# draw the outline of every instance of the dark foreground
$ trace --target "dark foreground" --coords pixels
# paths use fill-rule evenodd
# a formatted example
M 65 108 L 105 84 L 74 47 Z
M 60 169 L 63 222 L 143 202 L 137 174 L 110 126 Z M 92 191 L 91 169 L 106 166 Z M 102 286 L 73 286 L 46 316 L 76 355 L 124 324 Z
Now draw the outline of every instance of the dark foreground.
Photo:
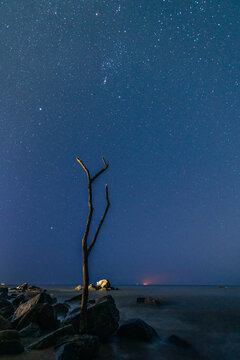
M 101 343 L 97 360 L 147 359 L 156 360 L 206 359 L 217 360 L 240 360 L 240 287 L 232 287 L 162 286 L 136 286 L 134 287 L 122 287 L 117 291 L 100 292 L 96 291 L 90 292 L 90 299 L 97 299 L 105 295 L 112 294 L 120 313 L 120 325 L 130 318 L 140 318 L 155 329 L 159 336 L 154 342 L 149 343 L 111 336 L 109 340 Z M 1 359 L 25 360 L 32 359 L 50 360 L 56 358 L 54 348 L 43 350 L 26 351 L 22 354 L 11 356 L 2 355 Z M 48 293 L 62 302 L 77 294 L 72 287 L 47 287 Z M 160 303 L 154 304 L 137 303 L 136 299 L 140 297 L 151 297 L 160 301 Z M 167 339 L 174 334 L 183 342 L 171 342 Z M 37 339 L 23 338 L 24 344 L 29 344 Z M 78 306 L 77 302 L 70 304 L 71 309 Z

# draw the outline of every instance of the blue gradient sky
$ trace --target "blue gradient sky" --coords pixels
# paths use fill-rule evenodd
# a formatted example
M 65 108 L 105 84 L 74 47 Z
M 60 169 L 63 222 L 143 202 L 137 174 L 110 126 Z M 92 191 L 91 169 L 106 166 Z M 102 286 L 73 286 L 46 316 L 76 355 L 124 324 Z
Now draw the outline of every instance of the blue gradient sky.
M 114 283 L 215 284 L 223 283 L 240 284 L 240 196 L 240 143 L 239 139 L 240 77 L 240 6 L 239 1 L 191 0 L 88 1 L 5 0 L 0 2 L 0 81 L 0 245 L 1 249 L 0 282 L 69 283 L 81 283 L 81 241 L 87 214 L 86 176 L 74 158 L 80 157 L 93 172 L 100 170 L 102 155 L 110 163 L 109 168 L 94 184 L 95 226 L 104 209 L 104 184 L 108 182 L 111 207 L 90 259 L 90 282 L 107 277 Z

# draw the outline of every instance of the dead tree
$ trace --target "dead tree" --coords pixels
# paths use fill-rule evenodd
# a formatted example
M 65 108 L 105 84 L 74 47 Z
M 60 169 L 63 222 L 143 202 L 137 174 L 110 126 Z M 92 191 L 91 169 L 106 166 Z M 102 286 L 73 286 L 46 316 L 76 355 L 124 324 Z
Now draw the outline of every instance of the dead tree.
M 87 314 L 88 292 L 89 281 L 88 262 L 88 258 L 94 245 L 105 218 L 110 205 L 108 194 L 108 184 L 105 185 L 105 194 L 106 206 L 92 241 L 88 247 L 88 240 L 89 232 L 91 224 L 93 212 L 92 189 L 92 185 L 95 180 L 108 168 L 108 165 L 102 157 L 104 167 L 92 177 L 91 177 L 88 169 L 78 157 L 77 160 L 84 170 L 86 172 L 88 184 L 88 205 L 89 211 L 84 234 L 82 240 L 82 250 L 83 262 L 82 266 L 83 276 L 83 288 L 81 304 L 80 321 L 79 333 L 87 333 Z

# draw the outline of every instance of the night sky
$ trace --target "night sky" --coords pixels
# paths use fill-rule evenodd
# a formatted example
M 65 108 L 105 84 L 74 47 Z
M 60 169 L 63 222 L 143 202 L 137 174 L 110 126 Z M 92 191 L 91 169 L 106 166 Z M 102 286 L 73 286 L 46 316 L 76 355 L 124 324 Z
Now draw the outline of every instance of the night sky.
M 240 284 L 240 112 L 240 0 L 101 0 L 20 0 L 0 0 L 0 250 L 0 282 L 15 283 L 26 281 L 36 283 L 81 284 L 81 241 L 88 212 L 86 175 L 76 160 L 78 156 L 88 167 L 93 174 L 102 168 L 102 155 L 109 163 L 109 167 L 94 184 L 95 228 L 104 210 L 104 184 L 108 182 L 111 205 L 90 259 L 90 282 L 106 277 L 114 284 L 156 283 L 167 284 Z

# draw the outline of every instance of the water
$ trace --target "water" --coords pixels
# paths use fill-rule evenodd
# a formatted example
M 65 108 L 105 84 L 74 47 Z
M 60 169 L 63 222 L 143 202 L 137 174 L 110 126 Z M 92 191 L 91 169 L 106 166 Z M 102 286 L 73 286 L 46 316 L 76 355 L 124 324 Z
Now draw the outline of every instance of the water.
M 221 288 L 214 286 L 120 286 L 118 291 L 113 291 L 106 293 L 112 295 L 120 312 L 120 323 L 131 318 L 140 318 L 155 328 L 160 337 L 160 341 L 152 345 L 141 344 L 133 342 L 115 340 L 101 346 L 99 360 L 124 360 L 143 359 L 160 360 L 202 359 L 221 360 L 240 360 L 240 287 L 229 287 Z M 72 287 L 48 287 L 48 291 L 57 297 L 60 301 L 76 295 Z M 166 341 L 167 337 L 174 334 L 191 343 L 191 350 L 180 349 Z M 157 298 L 166 304 L 161 307 L 136 303 L 137 297 L 150 297 Z M 90 292 L 90 299 L 96 299 L 106 294 L 101 292 Z

